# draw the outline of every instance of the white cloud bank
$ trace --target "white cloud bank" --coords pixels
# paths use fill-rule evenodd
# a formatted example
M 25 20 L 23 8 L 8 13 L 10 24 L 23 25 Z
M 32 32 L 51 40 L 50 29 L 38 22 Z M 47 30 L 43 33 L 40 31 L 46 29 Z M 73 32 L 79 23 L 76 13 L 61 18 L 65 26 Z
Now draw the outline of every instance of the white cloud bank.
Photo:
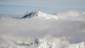
M 50 17 L 50 15 L 48 14 L 47 15 L 49 15 L 48 17 L 50 18 L 48 20 L 46 15 L 46 13 L 42 13 L 45 14 L 45 16 L 43 15 L 43 16 L 42 15 L 41 16 L 39 15 L 39 16 L 36 16 L 31 18 L 26 18 L 26 19 L 15 19 L 15 18 L 10 18 L 10 17 L 2 17 L 0 18 L 0 44 L 3 44 L 2 47 L 3 45 L 7 45 L 8 44 L 8 40 L 13 39 L 13 37 L 14 37 L 14 39 L 19 38 L 20 39 L 21 38 L 21 39 L 27 39 L 27 38 L 40 38 L 45 36 L 50 35 L 57 38 L 62 38 L 62 37 L 65 37 L 68 40 L 69 43 L 71 43 L 71 45 L 74 45 L 75 46 L 74 43 L 77 44 L 77 43 L 84 42 L 85 41 L 85 37 L 84 36 L 85 36 L 85 15 L 84 12 L 79 12 L 79 11 L 68 11 L 68 12 L 62 12 L 62 13 L 59 13 L 55 16 L 54 14 L 53 16 L 55 16 L 55 18 L 54 17 Z M 43 16 L 44 16 L 44 19 Z M 46 18 L 45 17 L 46 16 Z M 12 37 L 12 36 L 14 36 Z M 11 37 L 10 36 L 11 36 Z M 4 43 L 5 43 L 5 44 Z M 6 44 L 7 43 L 7 44 Z M 72 43 L 73 43 L 73 44 Z M 41 46 L 42 46 L 42 45 Z M 74 48 L 75 48 L 75 47 Z

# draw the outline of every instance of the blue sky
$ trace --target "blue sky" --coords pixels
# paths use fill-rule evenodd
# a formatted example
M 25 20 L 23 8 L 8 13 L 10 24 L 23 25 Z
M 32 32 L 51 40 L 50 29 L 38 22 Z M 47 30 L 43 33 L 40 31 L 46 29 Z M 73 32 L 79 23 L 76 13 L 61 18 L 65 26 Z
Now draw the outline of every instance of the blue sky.
M 17 14 L 15 15 L 19 14 L 19 15 L 21 14 L 25 14 L 27 10 L 28 12 L 35 11 L 41 11 L 49 13 L 55 13 L 65 11 L 72 10 L 85 11 L 85 0 L 0 0 L 0 14 Z

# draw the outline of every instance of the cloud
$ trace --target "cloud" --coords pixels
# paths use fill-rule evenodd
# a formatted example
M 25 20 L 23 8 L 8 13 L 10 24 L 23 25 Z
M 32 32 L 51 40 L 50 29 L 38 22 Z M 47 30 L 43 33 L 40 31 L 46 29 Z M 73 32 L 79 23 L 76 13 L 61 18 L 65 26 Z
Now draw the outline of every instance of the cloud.
M 1 37 L 0 41 L 0 43 L 3 37 L 1 36 L 6 36 L 3 38 L 12 38 L 12 36 L 16 38 L 16 37 L 25 38 L 25 39 L 31 37 L 36 38 L 40 38 L 45 36 L 50 35 L 57 38 L 58 37 L 59 38 L 64 37 L 68 39 L 70 41 L 68 42 L 74 43 L 78 43 L 84 41 L 85 41 L 85 36 L 84 38 L 85 34 L 85 16 L 84 12 L 75 11 L 71 10 L 73 11 L 62 12 L 57 14 L 56 16 L 58 19 L 57 20 L 53 18 L 51 19 L 47 19 L 40 16 L 33 17 L 31 18 L 21 19 L 17 19 L 9 17 L 6 17 L 4 16 L 0 18 L 0 39 Z
M 58 15 L 58 18 L 62 19 L 75 20 L 79 20 L 84 21 L 84 16 L 85 18 L 84 12 L 77 11 L 71 10 L 70 11 L 64 12 L 60 13 L 62 12 L 56 14 L 57 17 Z
M 73 10 L 66 12 L 64 12 L 57 15 L 64 16 L 80 16 L 80 12 L 76 11 L 71 11 Z

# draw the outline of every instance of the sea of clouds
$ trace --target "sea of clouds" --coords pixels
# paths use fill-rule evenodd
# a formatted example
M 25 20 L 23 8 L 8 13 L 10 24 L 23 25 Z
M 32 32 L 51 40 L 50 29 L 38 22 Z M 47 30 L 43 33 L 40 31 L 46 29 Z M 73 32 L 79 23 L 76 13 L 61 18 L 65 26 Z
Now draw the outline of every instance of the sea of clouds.
M 49 18 L 41 17 L 42 15 L 41 16 L 37 16 L 30 18 L 21 19 L 5 16 L 0 16 L 0 46 L 7 46 L 9 45 L 7 44 L 14 45 L 10 43 L 12 39 L 15 40 L 21 39 L 23 40 L 27 40 L 29 38 L 38 38 L 38 39 L 42 38 L 46 36 L 51 36 L 57 38 L 65 38 L 67 42 L 67 39 L 69 43 L 73 44 L 82 43 L 80 42 L 85 42 L 85 12 L 76 11 L 72 10 L 71 10 L 69 11 L 57 13 L 55 18 L 51 18 L 51 17 Z M 50 38 L 49 40 L 51 40 Z

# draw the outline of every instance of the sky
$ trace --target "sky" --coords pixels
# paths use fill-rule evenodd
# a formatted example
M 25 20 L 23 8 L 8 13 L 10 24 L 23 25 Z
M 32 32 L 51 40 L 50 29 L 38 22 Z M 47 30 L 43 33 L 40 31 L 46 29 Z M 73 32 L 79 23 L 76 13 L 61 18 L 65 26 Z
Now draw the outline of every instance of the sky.
M 21 15 L 22 13 L 22 15 L 26 13 L 26 12 L 37 11 L 41 11 L 53 14 L 54 13 L 65 11 L 72 10 L 85 11 L 85 0 L 0 0 L 0 14 L 10 14 Z

